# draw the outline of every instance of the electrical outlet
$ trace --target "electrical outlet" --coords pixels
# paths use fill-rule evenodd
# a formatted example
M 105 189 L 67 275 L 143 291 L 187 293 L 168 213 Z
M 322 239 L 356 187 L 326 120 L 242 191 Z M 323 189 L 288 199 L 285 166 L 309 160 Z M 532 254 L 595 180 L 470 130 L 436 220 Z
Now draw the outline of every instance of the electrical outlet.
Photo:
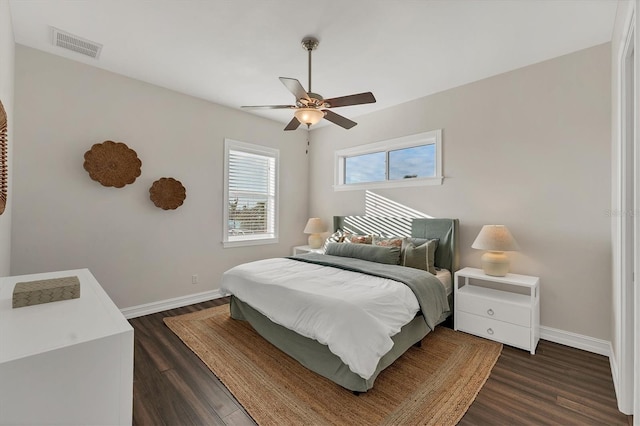
M 198 284 L 198 276 L 199 275 L 196 274 L 192 275 L 192 284 Z

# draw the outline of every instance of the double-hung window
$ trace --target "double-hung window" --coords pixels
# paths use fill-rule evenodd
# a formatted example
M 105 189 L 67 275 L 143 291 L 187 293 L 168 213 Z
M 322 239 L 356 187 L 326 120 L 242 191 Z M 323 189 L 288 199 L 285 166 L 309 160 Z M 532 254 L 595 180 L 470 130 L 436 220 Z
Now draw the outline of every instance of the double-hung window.
M 336 151 L 335 162 L 335 190 L 367 189 L 425 185 L 440 185 L 443 179 L 442 174 L 442 156 L 441 129 L 390 140 L 368 144 L 342 150 Z
M 272 148 L 225 139 L 224 196 L 223 245 L 227 247 L 278 243 L 278 199 L 277 201 L 279 151 Z

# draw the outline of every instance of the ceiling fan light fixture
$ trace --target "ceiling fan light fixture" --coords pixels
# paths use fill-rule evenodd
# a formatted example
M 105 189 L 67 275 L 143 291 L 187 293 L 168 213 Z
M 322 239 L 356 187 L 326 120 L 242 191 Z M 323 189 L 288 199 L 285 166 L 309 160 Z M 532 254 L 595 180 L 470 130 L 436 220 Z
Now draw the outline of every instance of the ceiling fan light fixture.
M 318 47 L 318 40 L 313 37 L 306 37 L 302 42 L 302 46 L 308 53 L 308 66 L 309 86 L 307 92 L 297 79 L 285 77 L 279 77 L 281 82 L 295 97 L 295 105 L 266 105 L 242 106 L 242 108 L 255 109 L 295 109 L 294 116 L 284 129 L 286 131 L 296 130 L 302 124 L 309 126 L 316 124 L 323 118 L 345 129 L 352 129 L 357 123 L 332 111 L 330 108 L 375 103 L 376 99 L 371 92 L 367 92 L 325 99 L 317 93 L 312 92 L 311 85 L 311 52 Z
M 300 108 L 295 111 L 294 115 L 299 122 L 310 126 L 318 123 L 325 115 L 323 111 L 315 108 Z

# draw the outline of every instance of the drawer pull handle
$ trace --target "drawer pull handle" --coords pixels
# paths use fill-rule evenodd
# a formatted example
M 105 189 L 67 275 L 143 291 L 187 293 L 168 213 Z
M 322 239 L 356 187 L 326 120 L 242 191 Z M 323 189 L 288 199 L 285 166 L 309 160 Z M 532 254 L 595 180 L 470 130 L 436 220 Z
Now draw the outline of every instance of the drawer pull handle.
M 488 328 L 487 331 L 487 332 L 489 335 L 493 335 L 494 333 L 493 329 L 492 328 Z
M 487 310 L 487 314 L 491 316 L 495 315 L 494 314 L 494 312 L 491 308 Z

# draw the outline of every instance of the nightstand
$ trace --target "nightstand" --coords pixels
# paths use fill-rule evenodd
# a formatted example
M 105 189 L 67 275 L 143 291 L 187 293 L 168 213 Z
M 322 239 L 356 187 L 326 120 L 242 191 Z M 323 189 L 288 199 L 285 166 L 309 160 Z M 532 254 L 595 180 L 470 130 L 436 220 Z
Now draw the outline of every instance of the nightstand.
M 510 273 L 503 277 L 487 276 L 481 269 L 473 268 L 465 268 L 455 272 L 454 287 L 454 329 L 466 332 L 512 346 L 527 350 L 533 355 L 539 340 L 540 316 L 540 278 L 531 276 L 514 274 Z
M 293 255 L 303 254 L 312 252 L 315 253 L 323 254 L 323 248 L 314 249 L 312 248 L 308 245 L 304 245 L 300 246 L 297 246 L 293 248 Z

